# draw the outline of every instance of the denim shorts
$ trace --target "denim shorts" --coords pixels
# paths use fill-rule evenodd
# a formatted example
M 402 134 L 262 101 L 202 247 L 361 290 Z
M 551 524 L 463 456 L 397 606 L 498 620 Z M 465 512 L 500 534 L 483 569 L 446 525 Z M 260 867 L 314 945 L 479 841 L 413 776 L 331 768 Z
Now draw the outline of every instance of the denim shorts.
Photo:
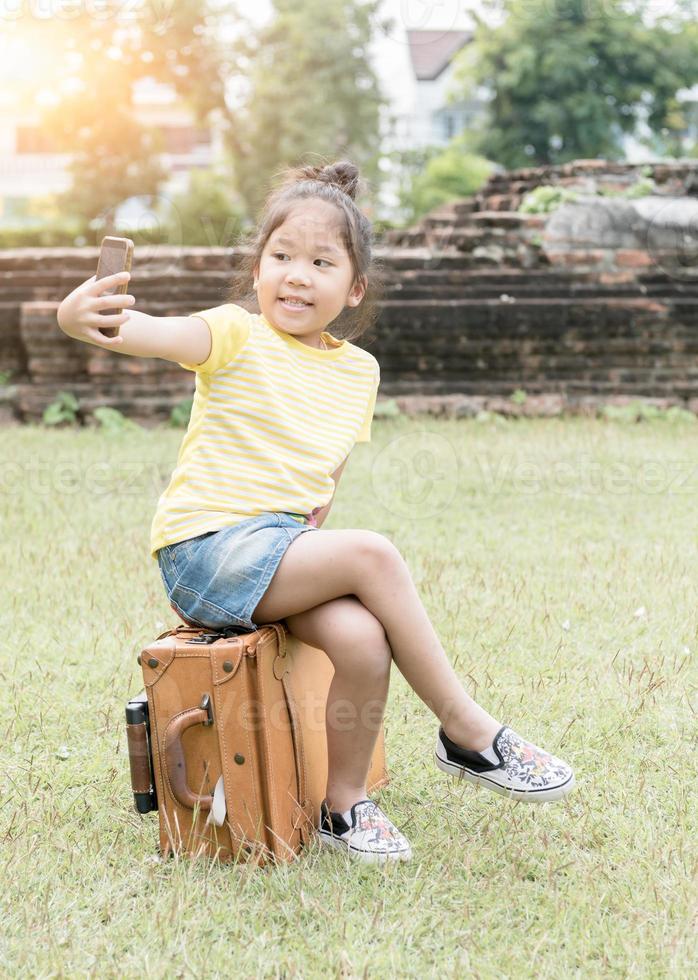
M 187 624 L 214 630 L 238 627 L 241 632 L 257 630 L 257 625 L 250 618 L 266 591 L 280 561 L 289 546 L 300 534 L 319 529 L 311 523 L 302 524 L 285 512 L 264 512 L 233 525 L 160 548 L 157 553 L 158 564 L 171 607 Z

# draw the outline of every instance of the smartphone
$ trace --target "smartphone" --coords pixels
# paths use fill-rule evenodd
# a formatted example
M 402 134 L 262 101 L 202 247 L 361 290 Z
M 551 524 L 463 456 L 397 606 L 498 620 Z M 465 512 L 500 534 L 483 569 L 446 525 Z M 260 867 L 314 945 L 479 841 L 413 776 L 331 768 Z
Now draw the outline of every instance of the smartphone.
M 127 238 L 105 236 L 102 240 L 96 275 L 96 280 L 124 271 L 130 271 L 131 269 L 134 246 L 133 241 Z M 124 282 L 116 287 L 105 291 L 102 295 L 112 295 L 123 294 L 127 292 L 128 282 Z M 118 336 L 119 327 L 100 327 L 100 332 L 108 337 Z M 106 316 L 118 315 L 120 311 L 117 307 L 109 310 L 100 310 L 99 313 Z

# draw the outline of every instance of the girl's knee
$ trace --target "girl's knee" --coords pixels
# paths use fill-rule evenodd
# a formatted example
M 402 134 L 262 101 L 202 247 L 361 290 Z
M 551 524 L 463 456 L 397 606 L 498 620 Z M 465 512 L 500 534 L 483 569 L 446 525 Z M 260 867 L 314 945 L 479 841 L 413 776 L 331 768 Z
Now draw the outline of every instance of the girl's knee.
M 360 537 L 357 549 L 362 559 L 370 562 L 376 567 L 384 569 L 403 562 L 403 558 L 398 548 L 387 536 L 375 531 L 366 530 L 359 532 Z
M 286 623 L 291 633 L 303 641 L 331 653 L 336 651 L 338 655 L 343 651 L 359 647 L 380 649 L 388 646 L 387 638 L 382 624 L 361 602 L 355 595 L 345 595 L 321 604 L 309 610 L 286 617 Z

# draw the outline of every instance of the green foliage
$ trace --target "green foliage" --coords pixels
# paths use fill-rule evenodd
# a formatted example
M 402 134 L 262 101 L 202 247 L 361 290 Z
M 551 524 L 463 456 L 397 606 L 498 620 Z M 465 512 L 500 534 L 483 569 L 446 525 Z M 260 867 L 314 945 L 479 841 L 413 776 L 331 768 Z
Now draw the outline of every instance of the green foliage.
M 380 239 L 383 236 L 389 231 L 402 228 L 405 223 L 392 218 L 384 217 L 372 219 L 372 227 L 376 240 Z
M 401 185 L 398 193 L 401 207 L 409 224 L 443 203 L 475 194 L 486 182 L 495 167 L 491 162 L 469 151 L 470 139 L 468 135 L 460 134 L 444 147 L 429 147 L 425 149 L 392 154 L 402 172 Z
M 539 214 L 552 212 L 564 204 L 578 200 L 579 194 L 567 188 L 556 185 L 541 185 L 525 195 L 518 209 L 522 213 Z M 619 190 L 602 189 L 595 192 L 596 196 L 626 199 L 635 199 L 653 194 L 656 190 L 656 184 L 652 178 L 644 176 L 630 186 Z M 543 244 L 541 240 L 536 244 Z
M 527 392 L 523 389 L 517 389 L 511 394 L 510 399 L 514 404 L 521 405 L 525 404 L 527 397 Z
M 188 398 L 178 403 L 172 410 L 170 415 L 169 426 L 175 428 L 186 428 L 189 422 L 190 417 L 193 404 L 193 398 Z
M 117 231 L 133 239 L 135 245 L 164 244 L 214 246 L 226 246 L 239 235 L 244 219 L 243 206 L 235 200 L 230 188 L 231 180 L 210 170 L 192 171 L 188 190 L 171 198 L 167 209 L 161 209 L 160 222 L 151 228 L 132 228 L 120 223 Z M 52 216 L 47 224 L 0 229 L 0 247 L 13 248 L 34 246 L 43 247 L 74 246 L 97 244 L 101 235 L 85 228 L 82 222 Z M 152 198 L 155 205 L 162 199 Z
M 274 176 L 285 166 L 347 158 L 355 162 L 375 191 L 382 176 L 378 166 L 380 122 L 379 111 L 384 101 L 368 53 L 373 23 L 377 16 L 378 1 L 337 0 L 329 5 L 325 0 L 273 0 L 273 19 L 260 30 L 247 30 L 233 48 L 233 59 L 250 84 L 241 106 L 231 114 L 231 124 L 227 134 L 234 163 L 238 189 L 251 216 L 256 215 Z
M 65 423 L 73 424 L 78 421 L 79 401 L 71 392 L 60 391 L 54 401 L 45 408 L 42 414 L 42 420 L 45 425 L 50 426 L 56 426 Z
M 695 424 L 698 419 L 694 413 L 678 406 L 673 406 L 664 411 L 664 420 L 671 423 L 682 423 Z
M 519 212 L 532 214 L 549 213 L 555 210 L 563 204 L 577 200 L 578 194 L 565 188 L 553 185 L 542 185 L 525 195 L 519 207 Z
M 394 418 L 401 415 L 402 413 L 396 400 L 394 399 L 387 399 L 378 401 L 377 399 L 374 410 L 374 418 Z
M 139 430 L 143 428 L 133 420 L 126 417 L 119 411 L 111 407 L 103 406 L 95 409 L 92 414 L 100 429 L 110 432 L 117 432 Z
M 8 384 L 13 374 L 12 370 L 7 370 L 5 371 L 0 371 L 0 385 L 4 385 Z
M 441 147 L 433 145 L 399 151 L 392 151 L 389 155 L 392 171 L 397 180 L 397 192 L 399 203 L 400 216 L 397 222 L 397 227 L 403 228 L 411 224 L 418 219 L 419 214 L 414 201 L 414 186 L 419 177 L 424 173 L 429 162 L 441 152 Z
M 478 423 L 491 423 L 497 426 L 506 426 L 509 421 L 505 415 L 497 412 L 486 410 L 480 410 L 475 417 L 475 421 Z
M 88 244 L 84 234 L 84 226 L 80 223 L 64 221 L 38 226 L 23 226 L 19 227 L 3 226 L 0 230 L 0 249 L 8 249 L 30 247 L 70 247 Z
M 231 193 L 231 180 L 211 170 L 191 171 L 188 191 L 173 197 L 171 211 L 167 219 L 170 241 L 191 245 L 226 247 L 239 236 L 244 220 L 244 210 Z
M 659 18 L 652 26 L 643 22 L 644 3 L 621 4 L 570 0 L 503 0 L 496 5 L 506 16 L 493 27 L 474 15 L 478 22 L 475 41 L 457 57 L 456 74 L 461 93 L 467 96 L 479 83 L 492 91 L 487 124 L 482 128 L 477 150 L 509 168 L 561 163 L 580 158 L 620 158 L 624 134 L 635 132 L 641 120 L 670 143 L 687 125 L 676 92 L 695 83 L 695 65 L 698 54 L 698 29 L 688 10 Z
M 697 420 L 696 416 L 691 412 L 678 406 L 672 406 L 665 410 L 653 404 L 637 400 L 624 405 L 604 405 L 600 413 L 602 417 L 610 421 L 623 423 L 654 422 L 684 423 L 695 424 Z
M 654 194 L 656 191 L 656 186 L 655 181 L 651 178 L 643 177 L 628 187 L 617 191 L 607 190 L 603 190 L 599 192 L 603 196 L 620 198 L 625 199 L 635 199 Z

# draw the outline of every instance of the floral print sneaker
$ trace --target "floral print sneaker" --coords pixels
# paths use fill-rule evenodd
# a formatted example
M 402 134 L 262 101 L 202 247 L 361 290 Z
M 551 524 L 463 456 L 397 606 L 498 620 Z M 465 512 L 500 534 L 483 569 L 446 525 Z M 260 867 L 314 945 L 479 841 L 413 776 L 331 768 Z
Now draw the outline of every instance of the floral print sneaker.
M 352 856 L 367 862 L 383 862 L 389 860 L 409 860 L 412 856 L 410 843 L 391 822 L 376 803 L 369 799 L 357 801 L 345 814 L 329 810 L 326 799 L 322 802 L 318 833 L 322 845 L 344 851 Z
M 465 749 L 450 740 L 440 725 L 438 734 L 435 755 L 436 765 L 442 770 L 516 800 L 538 802 L 558 800 L 567 795 L 575 784 L 573 771 L 567 764 L 524 739 L 507 726 L 503 726 L 496 735 L 491 746 L 480 752 Z

